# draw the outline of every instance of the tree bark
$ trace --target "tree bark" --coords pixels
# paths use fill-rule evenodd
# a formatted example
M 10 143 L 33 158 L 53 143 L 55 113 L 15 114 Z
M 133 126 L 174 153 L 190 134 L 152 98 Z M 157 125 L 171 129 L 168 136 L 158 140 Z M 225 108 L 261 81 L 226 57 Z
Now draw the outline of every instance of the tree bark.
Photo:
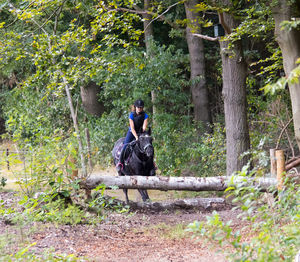
M 151 6 L 151 0 L 144 0 L 144 9 L 145 13 L 143 15 L 144 36 L 144 37 L 147 54 L 149 55 L 150 49 L 151 48 L 150 43 L 151 39 L 153 39 L 153 26 L 151 22 L 152 16 L 151 14 L 147 13 L 148 10 Z
M 146 50 L 147 55 L 150 57 L 152 56 L 151 51 L 151 42 L 154 38 L 153 29 L 153 24 L 151 23 L 152 17 L 153 16 L 149 13 L 147 13 L 147 12 L 151 6 L 151 0 L 144 0 L 144 9 L 145 13 L 143 15 L 144 38 Z M 153 116 L 153 125 L 155 125 L 155 115 L 157 114 L 156 101 L 156 94 L 154 90 L 152 90 L 151 93 L 152 108 Z
M 65 89 L 67 96 L 69 104 L 69 109 L 70 107 L 71 114 L 73 121 L 74 128 L 77 134 L 77 138 L 79 150 L 79 153 L 81 161 L 82 173 L 81 178 L 86 178 L 87 176 L 87 172 L 84 155 L 82 141 L 76 115 L 75 112 L 72 100 L 72 97 L 70 93 L 69 86 L 69 85 L 66 79 L 63 76 L 63 81 L 65 85 Z
M 294 14 L 299 18 L 300 10 L 300 1 L 296 1 L 296 3 L 292 4 L 286 0 L 279 0 L 277 6 L 273 8 L 273 14 L 275 22 L 275 36 L 278 43 L 282 52 L 283 60 L 283 68 L 287 77 L 296 66 L 296 61 L 300 56 L 300 29 L 293 29 L 289 31 L 285 30 L 281 30 L 280 24 L 284 21 L 290 21 Z M 300 148 L 300 83 L 296 83 L 292 84 L 289 84 L 289 90 L 291 99 L 293 118 L 295 136 L 299 150 Z
M 189 56 L 191 72 L 190 80 L 196 82 L 191 85 L 192 100 L 194 107 L 194 119 L 198 122 L 202 122 L 207 131 L 209 129 L 209 125 L 207 125 L 211 123 L 211 113 L 209 105 L 208 90 L 206 86 L 205 66 L 204 47 L 202 39 L 193 35 L 194 34 L 201 34 L 201 27 L 199 23 L 200 19 L 200 14 L 193 11 L 194 6 L 199 3 L 199 1 L 193 0 L 189 0 L 184 3 L 185 8 L 186 16 L 188 20 L 188 24 L 186 30 L 186 38 L 189 51 Z
M 82 182 L 81 185 L 83 188 L 92 189 L 96 188 L 99 184 L 105 184 L 107 188 L 111 187 L 116 186 L 121 189 L 127 188 L 128 189 L 144 189 L 169 190 L 204 191 L 224 191 L 228 187 L 230 178 L 226 176 L 218 177 L 161 177 L 155 176 L 151 177 L 143 176 L 100 176 L 96 174 L 91 175 L 93 176 L 88 177 L 86 181 Z M 266 190 L 271 186 L 276 185 L 276 178 L 259 178 L 255 179 L 247 178 L 249 184 L 255 183 L 260 186 L 262 190 Z M 240 177 L 236 176 L 233 180 L 237 183 L 240 181 L 244 181 L 245 177 Z
M 236 171 L 241 170 L 246 163 L 247 165 L 248 157 L 241 158 L 241 155 L 245 152 L 249 150 L 250 146 L 249 127 L 248 129 L 247 115 L 246 86 L 247 67 L 243 56 L 242 41 L 236 41 L 230 46 L 228 41 L 220 41 L 222 64 L 223 91 L 222 89 L 224 101 L 225 122 L 226 132 L 226 163 L 227 171 L 226 169 L 227 176 L 229 176 Z M 227 35 L 233 28 L 237 27 L 238 23 L 231 14 L 223 13 L 220 17 L 220 21 L 224 28 L 229 28 L 229 32 L 225 29 Z
M 96 116 L 100 116 L 102 115 L 104 111 L 104 107 L 103 103 L 101 103 L 100 104 L 98 95 L 100 91 L 100 87 L 93 82 L 90 82 L 87 86 L 83 87 L 83 86 L 80 87 L 80 91 L 83 107 L 87 112 L 91 114 Z

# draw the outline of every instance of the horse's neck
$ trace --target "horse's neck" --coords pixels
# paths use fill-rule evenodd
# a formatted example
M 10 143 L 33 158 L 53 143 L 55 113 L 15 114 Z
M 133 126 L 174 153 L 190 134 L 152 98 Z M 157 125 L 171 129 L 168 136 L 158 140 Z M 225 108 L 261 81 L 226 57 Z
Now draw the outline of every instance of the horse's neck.
M 136 143 L 133 150 L 137 157 L 141 160 L 147 160 L 147 158 L 146 154 L 145 154 L 141 151 L 139 143 Z

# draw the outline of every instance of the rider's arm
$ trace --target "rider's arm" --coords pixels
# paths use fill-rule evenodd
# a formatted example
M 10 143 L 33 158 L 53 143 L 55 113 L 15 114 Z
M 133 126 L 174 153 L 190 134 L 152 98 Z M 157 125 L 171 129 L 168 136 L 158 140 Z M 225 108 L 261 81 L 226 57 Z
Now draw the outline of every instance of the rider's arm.
M 148 118 L 146 118 L 143 123 L 143 132 L 145 132 L 147 128 L 148 120 Z
M 138 137 L 134 127 L 134 123 L 132 119 L 129 119 L 129 122 L 132 134 L 133 134 L 136 139 L 137 141 L 138 139 Z

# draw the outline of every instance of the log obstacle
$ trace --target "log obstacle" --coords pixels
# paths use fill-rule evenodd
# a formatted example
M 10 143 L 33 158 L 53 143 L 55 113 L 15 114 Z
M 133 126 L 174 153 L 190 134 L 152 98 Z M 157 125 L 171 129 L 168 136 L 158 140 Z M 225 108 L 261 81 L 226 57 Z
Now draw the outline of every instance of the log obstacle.
M 151 177 L 143 176 L 102 176 L 99 174 L 95 173 L 91 175 L 84 181 L 80 183 L 81 187 L 90 190 L 94 189 L 101 184 L 105 184 L 107 189 L 117 187 L 120 189 L 141 189 L 160 190 L 165 191 L 169 190 L 186 191 L 224 191 L 229 187 L 241 183 L 246 186 L 251 185 L 257 186 L 261 191 L 266 192 L 268 191 L 270 187 L 277 187 L 278 190 L 282 190 L 285 173 L 285 165 L 284 154 L 282 150 L 275 150 L 270 150 L 271 166 L 271 177 L 248 177 L 236 175 L 229 176 L 209 177 L 178 177 L 150 176 Z
M 206 211 L 217 210 L 215 211 L 221 210 L 230 209 L 234 206 L 232 204 L 227 202 L 224 198 L 204 198 L 177 199 L 168 201 L 156 202 L 136 202 L 130 201 L 130 210 L 146 210 L 159 211 L 172 210 L 181 209 L 188 210 L 190 209 L 195 210 Z M 112 205 L 125 206 L 126 202 L 118 199 L 114 199 L 109 196 L 105 195 L 104 198 L 112 204 Z
M 251 185 L 256 185 L 263 191 L 267 191 L 270 186 L 276 186 L 277 184 L 276 178 L 252 178 L 240 176 L 233 176 L 229 177 L 225 176 L 215 177 L 169 177 L 155 176 L 151 177 L 141 176 L 102 176 L 94 174 L 81 183 L 81 186 L 87 189 L 93 189 L 101 184 L 105 184 L 107 189 L 112 188 L 117 186 L 120 189 L 147 189 L 167 191 L 167 190 L 198 191 L 225 191 L 230 185 L 241 182 Z

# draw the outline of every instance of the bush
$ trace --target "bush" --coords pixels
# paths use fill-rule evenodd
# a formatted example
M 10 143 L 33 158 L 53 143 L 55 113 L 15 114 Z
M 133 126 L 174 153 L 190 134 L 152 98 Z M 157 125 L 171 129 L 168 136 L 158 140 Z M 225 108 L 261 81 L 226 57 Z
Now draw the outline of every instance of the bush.
M 195 221 L 188 226 L 187 230 L 193 232 L 194 236 L 202 236 L 213 243 L 221 246 L 230 245 L 234 250 L 227 253 L 229 261 L 259 261 L 263 262 L 268 261 L 292 261 L 299 250 L 300 242 L 300 210 L 299 206 L 300 192 L 300 187 L 293 183 L 292 181 L 286 180 L 285 186 L 285 190 L 281 191 L 273 202 L 267 204 L 263 201 L 264 197 L 259 187 L 250 186 L 246 186 L 242 183 L 233 185 L 229 188 L 228 192 L 235 197 L 233 201 L 237 203 L 237 208 L 241 211 L 240 218 L 251 222 L 247 227 L 246 232 L 251 232 L 251 235 L 245 237 L 239 231 L 235 231 L 230 222 L 224 223 L 216 211 L 212 216 L 207 217 L 207 223 Z M 270 189 L 274 197 L 276 194 L 276 189 Z M 246 172 L 239 175 L 245 175 L 245 183 L 247 179 Z

